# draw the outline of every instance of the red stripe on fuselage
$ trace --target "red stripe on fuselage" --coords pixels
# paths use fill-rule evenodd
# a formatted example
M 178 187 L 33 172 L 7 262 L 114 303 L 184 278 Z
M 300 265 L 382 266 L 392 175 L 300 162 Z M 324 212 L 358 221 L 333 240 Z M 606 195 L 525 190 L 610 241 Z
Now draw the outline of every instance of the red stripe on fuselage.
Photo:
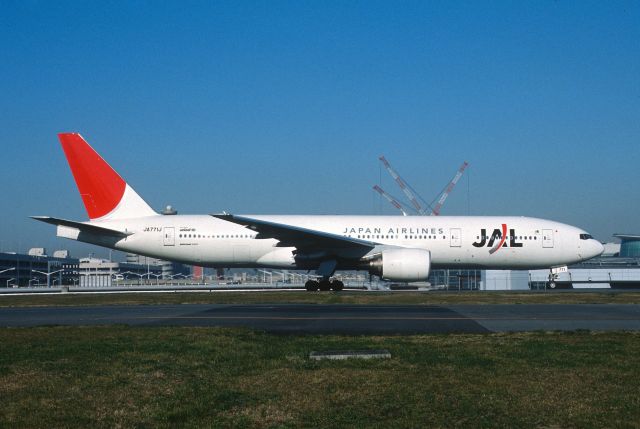
M 502 236 L 501 240 L 498 244 L 498 245 L 491 249 L 489 252 L 491 254 L 495 253 L 498 250 L 502 247 L 506 239 L 507 224 L 502 224 Z
M 90 219 L 99 218 L 111 212 L 120 203 L 125 191 L 126 183 L 109 165 L 103 158 L 98 155 L 88 143 L 78 133 L 62 133 L 58 136 Z

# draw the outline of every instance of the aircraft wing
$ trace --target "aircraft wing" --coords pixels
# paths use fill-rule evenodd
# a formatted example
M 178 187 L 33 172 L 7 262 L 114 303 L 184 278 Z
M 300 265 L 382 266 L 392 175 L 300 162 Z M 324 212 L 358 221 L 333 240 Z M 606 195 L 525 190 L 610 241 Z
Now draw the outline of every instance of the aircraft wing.
M 30 216 L 33 219 L 58 226 L 63 226 L 77 229 L 84 232 L 99 235 L 123 238 L 134 234 L 130 232 L 124 232 L 99 226 L 90 223 L 86 223 L 62 219 L 45 216 Z
M 212 216 L 222 220 L 238 224 L 246 227 L 259 233 L 256 238 L 261 239 L 271 238 L 279 240 L 278 247 L 295 247 L 299 249 L 343 249 L 362 250 L 367 252 L 374 248 L 376 244 L 369 241 L 351 238 L 340 235 L 317 231 L 291 225 L 266 221 L 248 217 L 228 214 L 212 214 Z

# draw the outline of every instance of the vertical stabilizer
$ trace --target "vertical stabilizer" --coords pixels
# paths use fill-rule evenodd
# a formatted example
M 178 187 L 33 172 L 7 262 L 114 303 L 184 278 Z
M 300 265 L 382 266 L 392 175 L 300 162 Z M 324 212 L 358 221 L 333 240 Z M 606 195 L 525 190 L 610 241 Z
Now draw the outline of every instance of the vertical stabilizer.
M 76 183 L 89 217 L 92 220 L 102 220 L 119 219 L 152 216 L 157 214 L 118 174 L 78 133 L 62 133 L 58 135 Z

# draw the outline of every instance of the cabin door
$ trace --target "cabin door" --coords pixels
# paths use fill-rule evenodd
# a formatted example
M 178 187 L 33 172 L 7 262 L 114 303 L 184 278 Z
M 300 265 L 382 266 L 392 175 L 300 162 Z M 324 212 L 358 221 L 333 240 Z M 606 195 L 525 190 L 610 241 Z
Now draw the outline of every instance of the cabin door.
M 163 232 L 163 242 L 164 246 L 174 246 L 175 244 L 175 228 L 173 227 L 164 227 Z
M 450 231 L 451 236 L 450 239 L 450 246 L 453 247 L 461 247 L 461 229 L 459 228 L 452 228 Z
M 543 248 L 552 248 L 554 247 L 554 243 L 553 230 L 551 229 L 543 229 L 542 231 L 543 235 L 543 239 L 542 244 L 543 244 Z

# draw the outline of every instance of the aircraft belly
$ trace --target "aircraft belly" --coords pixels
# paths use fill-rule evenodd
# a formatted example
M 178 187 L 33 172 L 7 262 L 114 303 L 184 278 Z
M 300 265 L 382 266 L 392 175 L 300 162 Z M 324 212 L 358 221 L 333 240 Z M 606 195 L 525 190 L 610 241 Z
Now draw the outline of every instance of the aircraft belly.
M 261 255 L 256 259 L 256 263 L 262 266 L 279 267 L 294 268 L 296 264 L 293 253 L 294 248 L 277 248 L 273 247 Z

